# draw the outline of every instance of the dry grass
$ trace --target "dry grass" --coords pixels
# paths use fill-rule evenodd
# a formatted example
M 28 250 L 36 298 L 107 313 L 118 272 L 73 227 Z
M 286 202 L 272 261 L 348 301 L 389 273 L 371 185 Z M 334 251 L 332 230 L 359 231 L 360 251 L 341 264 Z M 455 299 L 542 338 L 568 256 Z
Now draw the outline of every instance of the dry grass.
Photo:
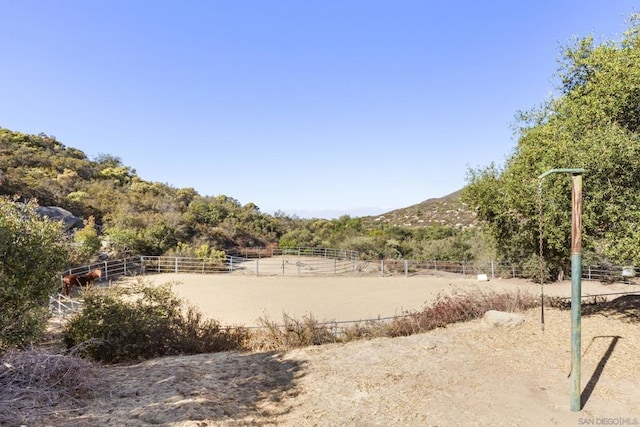
M 278 323 L 269 318 L 260 318 L 261 328 L 253 332 L 247 342 L 248 351 L 286 351 L 294 348 L 338 342 L 344 342 L 381 337 L 407 336 L 455 323 L 469 321 L 480 317 L 490 310 L 496 310 L 512 312 L 523 311 L 538 305 L 536 298 L 531 294 L 519 292 L 506 293 L 474 291 L 465 293 L 455 293 L 451 295 L 439 295 L 434 303 L 418 311 L 406 313 L 389 321 L 379 320 L 371 320 L 342 327 L 336 322 L 320 323 L 311 315 L 305 315 L 300 320 L 283 313 L 283 323 Z
M 532 294 L 519 292 L 513 293 L 506 293 L 473 291 L 465 293 L 455 293 L 451 295 L 439 295 L 434 303 L 419 311 L 410 313 L 406 316 L 395 319 L 386 328 L 386 336 L 392 337 L 401 336 L 406 336 L 427 331 L 450 324 L 469 321 L 482 317 L 488 310 L 495 310 L 511 312 L 524 311 L 539 304 Z
M 11 349 L 0 358 L 0 425 L 20 425 L 31 419 L 43 417 L 49 414 L 73 409 L 83 405 L 82 400 L 88 397 L 93 397 L 104 387 L 104 383 L 96 376 L 94 365 L 90 362 L 75 356 L 49 353 L 43 350 L 34 349 L 20 351 Z
M 254 330 L 246 343 L 247 349 L 251 351 L 281 351 L 290 349 L 315 345 L 319 345 L 336 342 L 336 334 L 334 329 L 330 324 L 320 323 L 311 315 L 306 315 L 299 319 L 294 318 L 285 313 L 283 315 L 283 323 L 279 323 L 268 317 L 263 317 L 258 320 L 262 328 Z
M 301 347 L 339 342 L 345 342 L 382 337 L 393 337 L 413 335 L 456 323 L 465 322 L 480 318 L 489 310 L 496 310 L 510 312 L 522 312 L 540 305 L 538 297 L 527 292 L 501 292 L 476 290 L 468 292 L 438 295 L 435 302 L 419 310 L 405 313 L 388 321 L 381 319 L 366 321 L 343 326 L 336 322 L 319 322 L 311 315 L 305 315 L 300 319 L 296 319 L 285 313 L 281 324 L 267 318 L 260 318 L 261 328 L 251 333 L 245 344 L 248 351 L 285 351 Z M 604 297 L 595 295 L 582 301 L 582 315 L 587 316 L 600 313 L 617 317 L 630 322 L 637 322 L 640 318 L 640 295 L 628 295 L 609 301 Z M 545 297 L 545 306 L 567 310 L 572 305 L 567 298 Z

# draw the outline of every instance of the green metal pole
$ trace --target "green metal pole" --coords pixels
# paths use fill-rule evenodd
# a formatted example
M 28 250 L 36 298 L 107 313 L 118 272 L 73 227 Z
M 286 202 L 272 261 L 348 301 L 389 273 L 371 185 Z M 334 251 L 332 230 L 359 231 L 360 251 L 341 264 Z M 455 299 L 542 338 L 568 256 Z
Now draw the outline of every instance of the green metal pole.
M 563 169 L 551 169 L 538 177 L 539 181 L 551 173 L 572 173 L 572 228 L 571 251 L 571 273 L 572 281 L 571 304 L 571 316 L 572 320 L 571 335 L 571 348 L 572 352 L 571 365 L 571 411 L 576 412 L 581 410 L 581 281 L 582 259 L 581 249 L 582 213 L 582 175 L 585 169 Z
M 571 399 L 571 411 L 576 412 L 581 410 L 581 275 L 582 265 L 581 242 L 581 234 L 582 226 L 581 222 L 582 204 L 582 175 L 575 173 L 572 176 L 572 246 L 571 253 L 572 275 L 572 295 L 571 299 L 572 327 L 572 346 Z

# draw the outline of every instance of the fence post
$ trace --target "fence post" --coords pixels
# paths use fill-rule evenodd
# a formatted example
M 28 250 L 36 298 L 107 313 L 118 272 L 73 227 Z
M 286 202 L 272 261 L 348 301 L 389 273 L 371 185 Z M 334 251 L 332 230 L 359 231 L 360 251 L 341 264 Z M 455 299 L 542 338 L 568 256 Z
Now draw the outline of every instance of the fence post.
M 408 277 L 408 260 L 404 260 L 404 267 L 405 277 Z
M 384 260 L 385 259 L 381 260 L 381 276 L 384 277 Z
M 437 262 L 438 261 L 434 260 L 434 270 L 437 271 L 438 271 L 437 266 Z
M 109 273 L 108 269 L 108 265 L 107 261 L 104 261 L 105 280 L 108 279 Z
M 179 260 L 178 262 L 178 257 L 176 257 L 174 261 L 175 266 L 174 267 L 175 272 L 177 275 L 178 271 L 178 266 Z
M 256 276 L 259 276 L 259 259 L 256 259 Z
M 491 260 L 491 279 L 494 280 L 495 278 L 495 269 L 494 262 L 495 261 Z

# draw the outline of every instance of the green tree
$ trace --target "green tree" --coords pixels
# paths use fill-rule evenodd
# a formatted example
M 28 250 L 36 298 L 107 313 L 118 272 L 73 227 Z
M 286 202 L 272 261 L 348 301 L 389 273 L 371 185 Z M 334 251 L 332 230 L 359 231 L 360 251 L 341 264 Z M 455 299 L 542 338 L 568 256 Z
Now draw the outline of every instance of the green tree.
M 75 260 L 78 263 L 87 262 L 91 260 L 91 258 L 97 255 L 101 247 L 101 240 L 97 232 L 95 225 L 95 220 L 93 216 L 90 216 L 89 218 L 83 221 L 84 227 L 76 231 L 74 237 L 74 241 L 77 245 L 74 250 Z
M 48 308 L 49 297 L 56 292 L 60 285 L 59 275 L 67 261 L 67 248 L 63 241 L 62 228 L 59 223 L 40 218 L 34 211 L 35 205 L 16 203 L 6 198 L 0 198 L 0 350 L 13 346 L 23 345 L 40 337 L 44 330 L 49 313 Z
M 559 97 L 546 102 L 542 107 L 519 115 L 518 144 L 502 170 L 494 165 L 469 171 L 469 184 L 463 192 L 463 199 L 477 209 L 479 219 L 486 223 L 501 255 L 513 261 L 530 262 L 538 252 L 538 176 L 551 168 L 584 168 L 583 249 L 597 258 L 616 263 L 640 263 L 640 170 L 640 52 L 640 23 L 638 14 L 630 19 L 630 26 L 619 43 L 607 42 L 595 46 L 592 37 L 581 38 L 563 50 L 559 71 Z M 542 189 L 543 198 L 542 213 L 544 258 L 551 276 L 568 266 L 571 230 L 570 180 L 566 176 L 553 174 L 544 179 Z

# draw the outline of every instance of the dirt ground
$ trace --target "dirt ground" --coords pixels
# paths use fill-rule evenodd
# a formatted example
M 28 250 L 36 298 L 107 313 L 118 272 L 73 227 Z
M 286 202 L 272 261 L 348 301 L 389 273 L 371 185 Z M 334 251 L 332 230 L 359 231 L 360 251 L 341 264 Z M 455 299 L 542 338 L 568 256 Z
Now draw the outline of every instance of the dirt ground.
M 55 411 L 39 424 L 77 426 L 248 426 L 503 426 L 640 425 L 640 298 L 623 296 L 615 305 L 601 305 L 585 313 L 582 322 L 582 411 L 570 412 L 571 312 L 547 308 L 545 331 L 541 330 L 539 309 L 526 312 L 526 322 L 517 328 L 491 328 L 479 320 L 409 337 L 378 339 L 305 348 L 282 353 L 224 353 L 160 358 L 133 365 L 100 367 L 100 374 L 108 386 L 81 409 Z M 499 280 L 484 282 L 458 276 L 282 278 L 275 277 L 162 275 L 149 277 L 157 282 L 180 281 L 175 290 L 224 324 L 234 323 L 250 325 L 266 313 L 277 319 L 283 311 L 295 317 L 312 312 L 317 319 L 348 320 L 394 315 L 408 309 L 418 309 L 441 293 L 473 289 L 524 290 L 539 295 L 540 286 L 523 281 Z M 582 282 L 583 295 L 640 290 L 639 286 L 619 284 L 604 286 L 596 282 Z M 547 295 L 570 296 L 570 282 L 544 286 Z
M 433 301 L 438 295 L 476 290 L 485 291 L 521 291 L 540 296 L 540 285 L 521 279 L 478 281 L 475 276 L 464 276 L 448 273 L 426 275 L 381 277 L 377 276 L 356 277 L 346 276 L 329 277 L 317 276 L 287 277 L 236 275 L 166 274 L 146 276 L 146 280 L 156 284 L 171 282 L 177 284 L 172 288 L 176 294 L 198 306 L 204 313 L 226 325 L 236 325 L 253 326 L 258 325 L 258 318 L 266 316 L 276 320 L 281 319 L 283 313 L 299 318 L 306 314 L 312 314 L 317 320 L 338 321 L 369 319 L 399 315 L 408 310 L 418 310 Z M 640 286 L 619 284 L 603 285 L 599 282 L 582 281 L 582 295 L 640 290 Z M 571 297 L 571 281 L 544 285 L 544 295 Z

